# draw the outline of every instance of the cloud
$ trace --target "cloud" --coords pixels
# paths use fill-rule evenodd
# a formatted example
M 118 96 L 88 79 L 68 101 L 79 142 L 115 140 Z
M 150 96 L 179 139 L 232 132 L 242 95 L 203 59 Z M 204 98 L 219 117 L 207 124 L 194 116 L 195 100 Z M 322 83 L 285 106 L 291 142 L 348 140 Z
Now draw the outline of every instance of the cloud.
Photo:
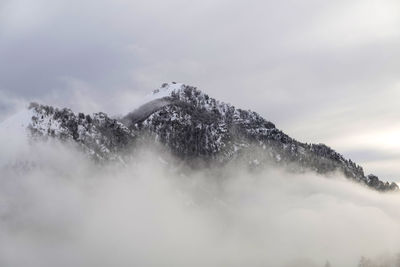
M 343 147 L 344 143 L 330 141 L 333 134 L 341 135 L 350 132 L 355 135 L 371 130 L 370 125 L 380 125 L 384 129 L 391 125 L 400 111 L 395 100 L 398 96 L 398 72 L 400 68 L 399 3 L 393 0 L 360 0 L 325 2 L 310 0 L 300 2 L 292 1 L 188 1 L 176 0 L 124 1 L 84 1 L 14 0 L 1 3 L 0 88 L 6 94 L 26 102 L 33 100 L 89 112 L 97 108 L 112 114 L 123 114 L 134 108 L 143 96 L 164 82 L 178 81 L 197 86 L 210 95 L 243 108 L 257 111 L 294 137 L 305 141 L 323 142 L 333 146 Z M 333 128 L 328 122 L 336 122 Z
M 339 175 L 323 177 L 311 173 L 296 174 L 268 168 L 258 172 L 251 172 L 241 166 L 193 171 L 185 168 L 165 153 L 147 148 L 143 150 L 135 150 L 133 159 L 125 165 L 111 163 L 101 166 L 89 160 L 72 145 L 49 141 L 45 143 L 26 144 L 16 141 L 14 151 L 18 154 L 13 158 L 3 154 L 0 158 L 0 265 L 8 266 L 123 266 L 321 266 L 328 260 L 335 266 L 356 266 L 361 256 L 375 257 L 385 253 L 389 254 L 396 253 L 400 238 L 398 230 L 400 198 L 398 194 L 382 194 L 352 183 Z
M 25 102 L 23 98 L 16 98 L 15 96 L 11 96 L 6 93 L 7 92 L 3 93 L 4 92 L 0 91 L 0 122 L 4 121 L 7 118 L 13 114 L 27 106 L 26 100 Z

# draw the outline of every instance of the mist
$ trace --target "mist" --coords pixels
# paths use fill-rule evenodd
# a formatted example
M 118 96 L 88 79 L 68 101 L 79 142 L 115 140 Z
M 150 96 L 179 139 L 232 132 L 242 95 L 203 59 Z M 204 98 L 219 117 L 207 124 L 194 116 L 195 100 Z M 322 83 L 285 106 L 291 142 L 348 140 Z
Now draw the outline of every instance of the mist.
M 399 251 L 400 196 L 395 193 L 379 193 L 353 183 L 338 174 L 324 177 L 311 173 L 296 174 L 269 167 L 262 170 L 254 171 L 239 165 L 199 170 L 190 169 L 167 153 L 155 148 L 135 148 L 131 161 L 102 164 L 95 163 L 80 152 L 76 145 L 49 140 L 45 142 L 11 142 L 2 136 L 1 141 L 0 174 L 0 266 L 192 266 L 323 266 L 327 260 L 333 266 L 356 266 L 362 256 L 371 258 L 392 257 Z M 11 151 L 10 144 L 15 144 Z

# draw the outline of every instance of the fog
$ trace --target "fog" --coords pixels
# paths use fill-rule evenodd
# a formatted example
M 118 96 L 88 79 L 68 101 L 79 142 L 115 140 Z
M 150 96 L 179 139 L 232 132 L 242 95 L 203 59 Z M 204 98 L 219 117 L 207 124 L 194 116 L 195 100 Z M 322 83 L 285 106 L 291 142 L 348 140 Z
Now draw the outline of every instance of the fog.
M 350 182 L 338 174 L 326 178 L 312 173 L 295 174 L 271 168 L 251 172 L 242 166 L 227 166 L 216 169 L 190 170 L 169 155 L 156 149 L 137 149 L 132 152 L 132 160 L 126 163 L 97 164 L 86 157 L 72 144 L 61 144 L 53 141 L 25 144 L 17 142 L 10 155 L 10 143 L 2 136 L 0 155 L 0 266 L 31 266 L 36 267 L 59 266 L 284 266 L 323 266 L 328 260 L 332 266 L 357 266 L 361 257 L 392 259 L 399 250 L 400 195 L 393 193 L 379 193 Z

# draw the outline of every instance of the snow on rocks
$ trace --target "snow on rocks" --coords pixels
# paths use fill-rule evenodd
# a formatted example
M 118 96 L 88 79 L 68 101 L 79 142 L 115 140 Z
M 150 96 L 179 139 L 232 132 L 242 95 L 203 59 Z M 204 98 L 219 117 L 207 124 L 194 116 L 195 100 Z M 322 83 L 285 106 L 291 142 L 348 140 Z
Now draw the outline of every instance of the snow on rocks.
M 200 160 L 210 163 L 218 162 L 223 164 L 242 157 L 246 157 L 245 162 L 249 162 L 251 166 L 260 166 L 273 163 L 278 165 L 297 166 L 297 170 L 314 171 L 323 174 L 339 171 L 349 178 L 381 191 L 398 189 L 396 184 L 383 183 L 375 176 L 365 176 L 362 168 L 327 146 L 322 144 L 308 144 L 299 142 L 276 128 L 274 124 L 266 120 L 255 112 L 239 109 L 229 104 L 215 100 L 195 87 L 173 82 L 164 84 L 150 95 L 145 98 L 144 105 L 121 119 L 112 119 L 106 114 L 101 112 L 90 115 L 80 113 L 76 114 L 69 109 L 60 109 L 37 104 L 32 104 L 29 109 L 0 124 L 0 136 L 7 137 L 12 132 L 18 132 L 21 136 L 27 134 L 26 128 L 32 137 L 45 139 L 51 137 L 75 142 L 89 155 L 97 160 L 121 160 L 125 155 L 129 155 L 129 148 L 144 136 L 162 144 L 178 157 L 187 162 L 194 160 Z

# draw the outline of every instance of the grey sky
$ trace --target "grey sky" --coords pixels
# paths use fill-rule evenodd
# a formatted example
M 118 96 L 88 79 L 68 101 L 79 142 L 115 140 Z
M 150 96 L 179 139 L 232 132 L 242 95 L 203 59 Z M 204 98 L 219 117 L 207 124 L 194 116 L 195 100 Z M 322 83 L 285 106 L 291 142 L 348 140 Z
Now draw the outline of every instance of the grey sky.
M 255 110 L 292 136 L 302 141 L 326 143 L 365 166 L 367 170 L 392 179 L 400 176 L 400 123 L 399 119 L 400 111 L 400 2 L 396 0 L 341 0 L 331 1 L 309 0 L 297 1 L 281 0 L 246 1 L 208 0 L 199 1 L 177 0 L 168 1 L 154 0 L 139 1 L 131 0 L 96 1 L 58 0 L 1 0 L 0 5 L 0 100 L 0 120 L 32 100 L 62 106 L 67 106 L 77 111 L 94 112 L 100 110 L 113 114 L 126 113 L 135 107 L 143 96 L 166 81 L 178 81 L 197 86 L 214 97 L 243 108 Z

